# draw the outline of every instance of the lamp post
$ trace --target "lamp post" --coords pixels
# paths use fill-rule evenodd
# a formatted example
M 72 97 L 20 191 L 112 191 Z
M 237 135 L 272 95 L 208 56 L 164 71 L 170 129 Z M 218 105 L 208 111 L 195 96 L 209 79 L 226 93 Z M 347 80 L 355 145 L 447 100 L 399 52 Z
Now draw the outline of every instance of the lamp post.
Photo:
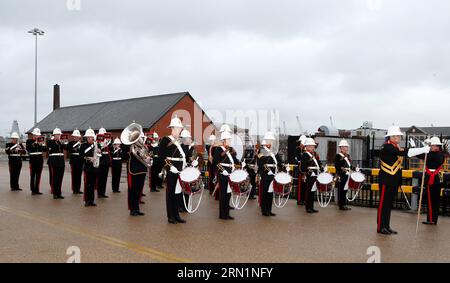
M 27 32 L 35 36 L 35 91 L 34 110 L 34 125 L 38 124 L 37 123 L 37 41 L 38 35 L 44 35 L 44 31 L 41 30 L 37 28 L 35 28 Z

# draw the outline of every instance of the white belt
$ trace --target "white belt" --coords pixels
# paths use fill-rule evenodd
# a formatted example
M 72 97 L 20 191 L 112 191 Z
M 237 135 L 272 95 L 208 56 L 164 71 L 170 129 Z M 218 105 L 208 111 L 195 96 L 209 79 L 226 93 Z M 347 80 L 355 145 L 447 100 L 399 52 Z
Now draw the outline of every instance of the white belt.
M 220 163 L 221 166 L 226 167 L 230 167 L 230 168 L 234 166 L 231 164 L 224 163 Z
M 109 154 L 109 152 L 102 152 L 102 154 Z
M 79 153 L 73 153 L 70 155 L 74 155 L 79 156 Z
M 64 153 L 51 153 L 53 154 L 49 154 L 49 156 L 64 156 Z
M 119 157 L 115 157 L 115 158 L 112 159 L 114 160 L 121 160 L 123 159 Z
M 438 169 L 429 169 L 430 172 L 434 172 Z
M 167 157 L 167 160 L 174 161 L 182 161 L 185 159 L 181 158 Z
M 157 155 L 152 156 L 156 158 L 159 156 Z
M 267 167 L 276 167 L 276 164 L 266 164 Z
M 29 155 L 42 155 L 42 152 L 30 152 Z
M 18 154 L 11 154 L 8 156 L 15 157 L 19 157 L 22 155 Z

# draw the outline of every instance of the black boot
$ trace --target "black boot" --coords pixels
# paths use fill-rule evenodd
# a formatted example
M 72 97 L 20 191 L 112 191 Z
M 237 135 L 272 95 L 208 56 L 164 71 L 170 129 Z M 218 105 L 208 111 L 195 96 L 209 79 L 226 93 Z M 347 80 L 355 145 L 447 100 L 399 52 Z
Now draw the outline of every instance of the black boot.
M 169 217 L 168 222 L 172 224 L 177 224 L 177 222 L 175 218 L 170 218 Z
M 391 232 L 386 228 L 382 228 L 382 229 L 378 231 L 378 233 L 386 235 L 391 235 Z
M 179 223 L 186 223 L 186 220 L 185 220 L 178 216 L 179 217 L 175 217 L 175 220 Z
M 398 232 L 394 230 L 389 227 L 387 230 L 392 234 L 398 234 Z

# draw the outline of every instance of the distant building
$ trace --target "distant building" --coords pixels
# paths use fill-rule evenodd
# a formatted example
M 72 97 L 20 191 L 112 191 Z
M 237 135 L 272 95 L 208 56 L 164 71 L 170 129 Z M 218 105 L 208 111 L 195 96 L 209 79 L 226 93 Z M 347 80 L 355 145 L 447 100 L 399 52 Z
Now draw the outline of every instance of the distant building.
M 43 119 L 35 126 L 41 129 L 42 134 L 50 135 L 55 127 L 60 128 L 63 133 L 71 133 L 75 128 L 83 132 L 90 128 L 96 131 L 103 127 L 115 137 L 119 137 L 123 129 L 134 121 L 142 125 L 145 131 L 156 131 L 160 137 L 170 134 L 170 129 L 167 128 L 173 115 L 178 115 L 192 135 L 197 144 L 204 144 L 204 142 L 214 130 L 214 126 L 208 117 L 191 95 L 187 92 L 183 92 L 103 102 L 63 107 L 59 107 L 59 85 L 54 85 L 54 110 Z M 194 124 L 194 119 L 201 121 L 199 125 Z M 28 134 L 32 131 L 34 127 L 27 131 Z M 202 146 L 197 149 L 203 151 Z M 197 129 L 200 124 L 201 128 Z

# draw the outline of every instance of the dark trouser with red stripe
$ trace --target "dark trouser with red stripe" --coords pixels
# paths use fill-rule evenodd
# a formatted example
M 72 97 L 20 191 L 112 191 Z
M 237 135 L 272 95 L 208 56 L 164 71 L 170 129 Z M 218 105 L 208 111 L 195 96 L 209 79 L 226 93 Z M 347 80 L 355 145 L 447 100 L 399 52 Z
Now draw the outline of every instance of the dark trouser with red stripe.
M 175 174 L 169 171 L 167 173 L 166 181 L 167 179 L 166 198 L 166 206 L 168 220 L 169 219 L 179 218 L 178 205 L 178 199 L 175 193 L 176 186 L 178 179 L 178 174 Z
M 381 191 L 380 196 L 380 203 L 378 208 L 377 227 L 377 232 L 384 228 L 389 230 L 390 226 L 391 211 L 392 207 L 394 198 L 398 191 L 398 185 L 380 184 Z
M 307 211 L 313 209 L 314 209 L 314 202 L 315 192 L 312 191 L 312 188 L 314 184 L 316 181 L 317 177 L 307 177 L 305 184 L 305 208 Z
M 71 168 L 71 178 L 72 182 L 71 183 L 73 193 L 80 192 L 81 185 L 81 181 L 83 170 L 82 171 L 83 162 L 81 161 L 74 161 L 70 164 Z
M 106 188 L 108 177 L 109 169 L 109 165 L 101 165 L 99 166 L 98 179 L 98 185 L 97 192 L 98 196 L 105 196 L 106 194 Z
M 37 193 L 40 192 L 40 183 L 41 175 L 43 168 L 43 160 L 41 157 L 40 159 L 34 160 L 30 160 L 30 188 L 31 192 Z
M 92 172 L 85 170 L 84 173 L 84 199 L 85 203 L 89 204 L 93 204 L 95 200 L 95 189 L 97 178 L 97 174 L 96 172 Z
M 223 175 L 219 173 L 218 175 L 218 179 L 220 188 L 219 205 L 219 218 L 226 218 L 230 216 L 229 212 L 230 208 L 230 204 L 231 193 L 227 193 L 228 186 L 229 182 L 229 177 Z
M 20 188 L 19 183 L 19 179 L 22 166 L 22 162 L 20 160 L 19 162 L 9 163 L 10 179 L 10 188 L 13 189 L 18 189 Z
M 265 178 L 261 180 L 261 189 L 262 187 L 261 196 L 261 212 L 264 213 L 271 213 L 272 211 L 273 196 L 273 192 L 268 192 L 270 185 L 274 178 L 268 179 Z
M 338 204 L 339 208 L 342 208 L 346 206 L 347 204 L 347 196 L 346 198 L 347 192 L 348 191 L 344 190 L 348 177 L 348 175 L 344 174 L 340 176 L 340 180 L 338 184 Z
M 112 191 L 114 192 L 118 192 L 120 189 L 120 182 L 122 171 L 122 163 L 121 160 L 119 164 L 118 162 L 117 164 L 113 162 L 113 164 L 111 168 L 112 176 Z
M 55 196 L 61 196 L 62 192 L 61 190 L 65 167 L 63 166 L 50 166 L 51 174 L 52 178 L 51 187 L 52 194 Z
M 427 187 L 427 202 L 428 206 L 427 221 L 435 223 L 437 223 L 438 219 L 439 212 L 440 206 L 440 202 L 441 184 L 438 182 L 434 182 L 436 183 L 432 185 Z
M 128 174 L 128 207 L 130 211 L 140 211 L 139 203 L 144 185 L 145 184 L 146 174 L 138 174 L 136 175 Z

